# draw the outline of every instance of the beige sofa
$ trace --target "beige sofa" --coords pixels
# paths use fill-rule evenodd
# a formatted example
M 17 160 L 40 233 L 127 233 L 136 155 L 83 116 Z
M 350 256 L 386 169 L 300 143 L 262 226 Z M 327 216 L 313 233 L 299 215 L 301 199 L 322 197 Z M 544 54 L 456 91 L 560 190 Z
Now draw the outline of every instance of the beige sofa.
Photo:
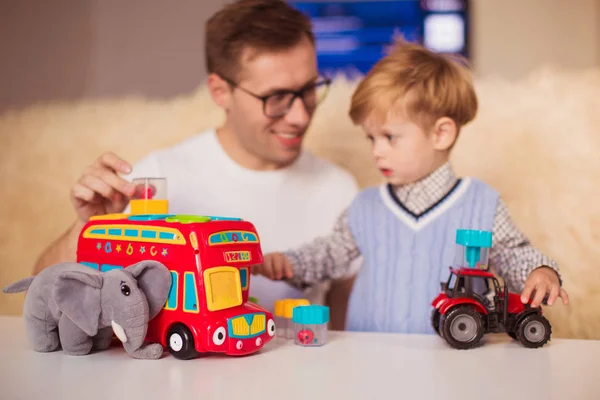
M 503 195 L 515 220 L 534 243 L 560 263 L 571 299 L 570 306 L 557 305 L 547 310 L 554 327 L 555 337 L 600 338 L 600 155 L 600 71 L 565 72 L 541 69 L 524 81 L 477 80 L 476 85 L 480 100 L 480 111 L 476 120 L 462 132 L 453 156 L 457 171 L 484 179 L 495 186 Z M 63 231 L 74 217 L 69 201 L 69 189 L 85 166 L 104 150 L 113 150 L 133 163 L 150 150 L 172 144 L 221 121 L 222 115 L 212 103 L 204 86 L 187 96 L 164 100 L 133 98 L 33 106 L 20 112 L 6 113 L 0 117 L 0 192 L 2 225 L 0 231 L 0 286 L 30 274 L 37 255 L 45 245 Z M 362 186 L 378 183 L 381 179 L 371 163 L 368 144 L 358 129 L 352 126 L 347 117 L 348 104 L 354 83 L 337 79 L 327 100 L 317 113 L 307 140 L 308 147 L 319 155 L 330 159 L 351 171 Z M 0 314 L 20 314 L 24 296 L 0 294 Z

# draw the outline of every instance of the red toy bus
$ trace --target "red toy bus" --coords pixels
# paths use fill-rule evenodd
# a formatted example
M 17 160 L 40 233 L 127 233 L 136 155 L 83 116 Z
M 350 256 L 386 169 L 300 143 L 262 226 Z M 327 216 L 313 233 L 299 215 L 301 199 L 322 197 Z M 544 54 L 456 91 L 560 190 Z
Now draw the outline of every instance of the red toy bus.
M 77 262 L 102 271 L 126 267 L 142 260 L 151 259 L 159 261 L 171 270 L 172 284 L 166 304 L 159 314 L 149 322 L 146 340 L 162 344 L 178 359 L 190 359 L 201 353 L 223 353 L 229 355 L 244 355 L 256 352 L 275 336 L 275 325 L 272 313 L 248 300 L 251 266 L 263 262 L 263 257 L 258 234 L 252 223 L 236 218 L 189 215 L 157 214 L 134 215 L 124 214 L 111 214 L 91 218 L 80 233 L 77 252 Z

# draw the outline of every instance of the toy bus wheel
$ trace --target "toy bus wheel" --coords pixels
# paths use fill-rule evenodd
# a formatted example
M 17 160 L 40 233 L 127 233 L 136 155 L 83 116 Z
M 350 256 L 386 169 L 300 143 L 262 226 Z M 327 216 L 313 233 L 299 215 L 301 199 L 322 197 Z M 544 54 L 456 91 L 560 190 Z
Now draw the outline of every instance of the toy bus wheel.
M 453 347 L 457 349 L 469 349 L 474 347 L 478 344 L 482 337 L 484 332 L 482 319 L 479 313 L 473 308 L 469 306 L 459 306 L 447 312 L 443 319 L 440 329 L 445 340 Z
M 189 329 L 183 325 L 175 325 L 168 332 L 166 341 L 169 352 L 175 357 L 182 360 L 189 359 L 196 357 L 197 355 L 194 344 L 194 339 Z
M 431 320 L 433 328 L 438 335 L 440 335 L 440 321 L 441 315 L 438 309 L 433 309 Z
M 525 317 L 518 325 L 516 333 L 518 339 L 525 347 L 532 348 L 536 348 L 541 347 L 549 341 L 551 336 L 551 327 L 549 322 L 545 317 L 540 314 L 532 314 Z

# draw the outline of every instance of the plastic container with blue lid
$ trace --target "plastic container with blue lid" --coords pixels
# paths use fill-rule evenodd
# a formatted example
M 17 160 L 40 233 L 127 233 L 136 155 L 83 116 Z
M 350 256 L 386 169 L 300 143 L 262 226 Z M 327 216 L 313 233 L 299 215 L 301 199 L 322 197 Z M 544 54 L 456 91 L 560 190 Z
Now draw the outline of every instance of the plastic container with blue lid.
M 328 337 L 328 325 L 330 316 L 329 307 L 320 305 L 303 305 L 294 307 L 292 319 L 294 332 L 295 343 L 302 346 L 321 346 L 327 343 Z
M 455 256 L 454 268 L 474 268 L 488 270 L 489 253 L 492 246 L 492 232 L 488 231 L 467 229 L 458 229 L 456 232 L 456 244 L 458 247 Z

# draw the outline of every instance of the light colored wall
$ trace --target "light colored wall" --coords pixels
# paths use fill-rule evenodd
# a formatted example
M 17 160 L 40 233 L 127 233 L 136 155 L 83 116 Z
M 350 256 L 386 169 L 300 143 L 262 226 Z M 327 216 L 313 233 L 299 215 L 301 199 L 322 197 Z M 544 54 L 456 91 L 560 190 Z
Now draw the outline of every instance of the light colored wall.
M 162 0 L 58 0 L 52 1 L 21 0 L 17 1 L 0 1 L 0 112 L 9 108 L 18 108 L 36 101 L 90 97 L 117 96 L 128 94 L 165 97 L 191 91 L 204 81 L 205 76 L 203 50 L 204 22 L 212 13 L 230 0 L 183 0 L 167 4 Z M 551 63 L 570 68 L 588 67 L 600 64 L 600 0 L 472 0 L 473 31 L 472 46 L 474 67 L 479 76 L 521 77 L 542 64 Z
M 489 76 L 494 75 L 515 78 L 523 76 L 541 65 L 550 64 L 567 68 L 586 68 L 600 65 L 600 0 L 472 0 L 473 65 L 478 76 Z
M 597 1 L 596 10 L 596 27 L 595 31 L 596 45 L 596 53 L 597 55 L 596 60 L 596 64 L 600 66 L 600 0 Z
M 9 107 L 19 107 L 35 101 L 110 96 L 126 94 L 141 94 L 153 96 L 169 96 L 192 90 L 204 79 L 204 62 L 203 45 L 205 20 L 227 1 L 223 0 L 179 0 L 173 3 L 162 0 L 51 0 L 0 1 L 0 112 Z

